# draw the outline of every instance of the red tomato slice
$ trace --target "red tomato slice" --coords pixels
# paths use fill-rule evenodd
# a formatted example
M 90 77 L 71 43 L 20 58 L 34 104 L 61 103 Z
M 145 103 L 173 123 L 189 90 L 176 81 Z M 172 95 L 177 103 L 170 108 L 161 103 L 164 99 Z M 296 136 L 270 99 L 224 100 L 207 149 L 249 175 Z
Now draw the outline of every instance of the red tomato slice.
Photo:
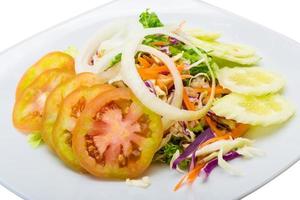
M 114 87 L 110 85 L 96 85 L 91 87 L 81 87 L 76 90 L 66 97 L 62 103 L 60 109 L 59 114 L 52 132 L 53 142 L 53 146 L 57 154 L 67 165 L 75 170 L 84 171 L 80 165 L 76 157 L 73 152 L 72 147 L 72 132 L 74 128 L 78 118 L 80 117 L 80 114 L 84 109 L 87 103 L 92 99 L 98 95 L 110 90 L 114 89 Z
M 43 122 L 42 130 L 41 134 L 44 141 L 47 144 L 53 149 L 52 133 L 53 127 L 57 118 L 60 106 L 64 98 L 70 94 L 72 92 L 82 86 L 87 86 L 89 87 L 95 84 L 99 84 L 104 82 L 100 79 L 99 79 L 97 75 L 92 73 L 82 73 L 75 76 L 75 77 L 60 85 L 51 92 L 48 97 L 46 101 L 46 104 L 44 109 Z
M 118 88 L 99 95 L 87 105 L 78 120 L 73 133 L 72 143 L 74 152 L 77 156 L 82 167 L 86 169 L 88 172 L 97 177 L 108 178 L 132 178 L 141 175 L 149 166 L 156 151 L 160 144 L 163 134 L 161 123 L 161 117 L 149 110 L 140 103 L 127 88 Z
M 45 102 L 50 92 L 54 90 L 58 85 L 64 82 L 73 76 L 73 73 L 64 70 L 58 69 L 53 69 L 47 71 L 43 73 L 28 87 L 24 91 L 19 99 L 15 102 L 13 114 L 13 118 L 14 126 L 18 129 L 23 132 L 32 132 L 41 130 L 43 113 Z
M 75 68 L 74 59 L 69 55 L 65 53 L 61 52 L 52 52 L 42 57 L 38 62 L 33 65 L 26 71 L 21 79 L 18 84 L 16 92 L 16 99 L 18 99 L 27 87 L 41 74 L 46 71 L 50 69 L 62 69 L 66 70 L 75 74 Z

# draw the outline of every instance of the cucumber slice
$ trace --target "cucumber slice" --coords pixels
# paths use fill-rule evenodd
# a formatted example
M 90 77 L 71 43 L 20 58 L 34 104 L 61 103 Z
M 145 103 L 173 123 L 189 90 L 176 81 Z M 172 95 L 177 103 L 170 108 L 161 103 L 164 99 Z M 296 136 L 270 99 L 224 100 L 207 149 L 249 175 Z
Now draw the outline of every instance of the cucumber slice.
M 207 31 L 197 28 L 186 28 L 184 31 L 188 34 L 196 38 L 207 41 L 214 41 L 220 38 L 221 36 L 221 34 L 219 33 Z
M 240 58 L 242 57 L 236 57 L 232 55 L 224 53 L 225 52 L 215 51 L 213 50 L 207 54 L 211 55 L 210 56 L 214 57 L 228 61 L 242 65 L 254 65 L 258 63 L 261 59 L 262 58 L 256 55 L 248 57 Z
M 217 73 L 217 77 L 220 84 L 225 88 L 237 93 L 249 95 L 254 95 L 258 96 L 277 92 L 284 87 L 285 83 L 284 79 L 279 75 L 270 72 L 262 68 L 258 67 L 238 67 L 230 68 L 226 67 L 221 69 Z
M 211 109 L 214 112 L 219 116 L 225 117 L 227 119 L 231 119 L 241 123 L 253 125 L 257 125 L 266 126 L 274 124 L 278 124 L 283 122 L 290 118 L 294 113 L 295 109 L 283 96 L 276 94 L 277 95 L 254 96 L 248 96 L 235 93 L 230 94 L 221 98 L 216 101 Z
M 236 44 L 232 44 L 217 42 L 204 42 L 205 44 L 206 45 L 212 49 L 216 53 L 224 55 L 229 55 L 233 57 L 240 58 L 247 58 L 255 56 L 255 50 L 252 49 L 252 48 L 245 46 Z
M 199 39 L 191 35 L 187 35 L 186 37 L 195 45 L 203 49 L 208 52 L 208 54 L 214 57 L 225 60 L 243 65 L 253 65 L 258 63 L 261 59 L 260 57 L 256 55 L 254 50 L 252 48 L 245 46 L 234 44 L 223 43 L 215 41 L 207 41 Z

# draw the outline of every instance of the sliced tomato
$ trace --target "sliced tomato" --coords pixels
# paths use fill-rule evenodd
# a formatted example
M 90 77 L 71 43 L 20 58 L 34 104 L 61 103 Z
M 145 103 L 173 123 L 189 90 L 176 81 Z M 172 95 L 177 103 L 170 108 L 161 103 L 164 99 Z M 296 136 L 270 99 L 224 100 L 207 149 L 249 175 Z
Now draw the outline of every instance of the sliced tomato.
M 17 99 L 14 106 L 13 117 L 14 126 L 23 132 L 32 132 L 41 130 L 43 113 L 45 102 L 50 92 L 54 90 L 58 85 L 73 77 L 73 73 L 60 69 L 53 69 L 47 71 L 43 73 L 28 87 L 24 91 L 19 99 Z
M 81 113 L 84 109 L 87 103 L 92 99 L 98 95 L 106 91 L 114 89 L 114 87 L 110 85 L 95 85 L 91 87 L 81 87 L 76 90 L 66 97 L 62 103 L 60 109 L 59 114 L 53 129 L 52 136 L 53 146 L 57 154 L 67 165 L 76 170 L 83 171 L 83 170 L 73 152 L 72 147 L 72 132 L 76 123 L 78 118 L 79 118 Z
M 160 144 L 163 134 L 161 122 L 161 117 L 149 110 L 138 101 L 133 95 L 129 89 L 125 88 L 118 88 L 99 95 L 88 104 L 78 120 L 73 133 L 72 144 L 74 152 L 79 160 L 81 166 L 94 176 L 102 178 L 132 178 L 141 175 L 149 166 L 156 151 Z
M 53 148 L 52 136 L 53 125 L 54 126 L 59 110 L 61 104 L 64 98 L 70 94 L 72 92 L 78 88 L 82 86 L 87 86 L 89 87 L 95 84 L 99 84 L 104 82 L 100 79 L 99 79 L 97 75 L 92 73 L 82 73 L 62 84 L 60 85 L 51 92 L 47 98 L 44 110 L 43 121 L 42 132 L 41 132 L 43 140 L 47 144 L 52 148 Z
M 18 99 L 26 88 L 41 74 L 46 71 L 50 69 L 62 69 L 66 70 L 75 74 L 75 63 L 73 58 L 69 55 L 65 53 L 61 52 L 52 52 L 44 56 L 37 62 L 33 65 L 26 71 L 21 79 L 18 84 L 16 92 L 16 99 Z

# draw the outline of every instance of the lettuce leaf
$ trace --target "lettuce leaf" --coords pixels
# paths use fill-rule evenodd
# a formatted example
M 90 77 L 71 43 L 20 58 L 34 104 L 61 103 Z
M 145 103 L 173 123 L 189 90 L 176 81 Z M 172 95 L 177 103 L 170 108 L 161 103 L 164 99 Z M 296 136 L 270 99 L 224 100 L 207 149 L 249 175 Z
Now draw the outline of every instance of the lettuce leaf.
M 163 25 L 158 17 L 156 13 L 152 12 L 149 12 L 149 9 L 145 9 L 147 10 L 142 13 L 141 13 L 139 17 L 139 21 L 143 26 L 145 28 L 162 27 Z
M 28 142 L 33 149 L 34 147 L 34 149 L 41 145 L 43 142 L 41 135 L 39 132 L 37 132 L 35 133 L 29 134 L 28 137 Z

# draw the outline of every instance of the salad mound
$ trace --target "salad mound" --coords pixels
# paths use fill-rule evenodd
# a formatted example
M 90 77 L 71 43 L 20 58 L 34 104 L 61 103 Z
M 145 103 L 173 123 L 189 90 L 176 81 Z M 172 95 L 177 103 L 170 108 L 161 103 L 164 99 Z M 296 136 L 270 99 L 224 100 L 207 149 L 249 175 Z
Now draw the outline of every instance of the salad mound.
M 232 175 L 241 175 L 240 171 L 229 164 L 229 161 L 240 157 L 249 158 L 262 155 L 262 151 L 254 147 L 254 141 L 248 139 L 244 136 L 252 126 L 268 126 L 285 122 L 295 113 L 293 105 L 279 92 L 284 88 L 285 82 L 281 76 L 258 66 L 261 58 L 257 55 L 254 49 L 243 45 L 219 42 L 221 34 L 187 26 L 184 22 L 177 25 L 170 25 L 160 20 L 157 14 L 148 9 L 139 15 L 139 20 L 116 20 L 100 29 L 86 44 L 83 48 L 78 50 L 74 47 L 70 47 L 64 52 L 54 52 L 46 55 L 26 71 L 18 85 L 13 117 L 15 127 L 21 131 L 29 134 L 29 143 L 36 148 L 43 140 L 66 165 L 75 170 L 101 178 L 125 179 L 128 184 L 146 187 L 150 184 L 148 177 L 141 180 L 129 180 L 141 176 L 150 165 L 155 162 L 165 163 L 172 169 L 185 174 L 173 190 L 177 190 L 185 184 L 192 184 L 202 172 L 206 180 L 217 165 Z

